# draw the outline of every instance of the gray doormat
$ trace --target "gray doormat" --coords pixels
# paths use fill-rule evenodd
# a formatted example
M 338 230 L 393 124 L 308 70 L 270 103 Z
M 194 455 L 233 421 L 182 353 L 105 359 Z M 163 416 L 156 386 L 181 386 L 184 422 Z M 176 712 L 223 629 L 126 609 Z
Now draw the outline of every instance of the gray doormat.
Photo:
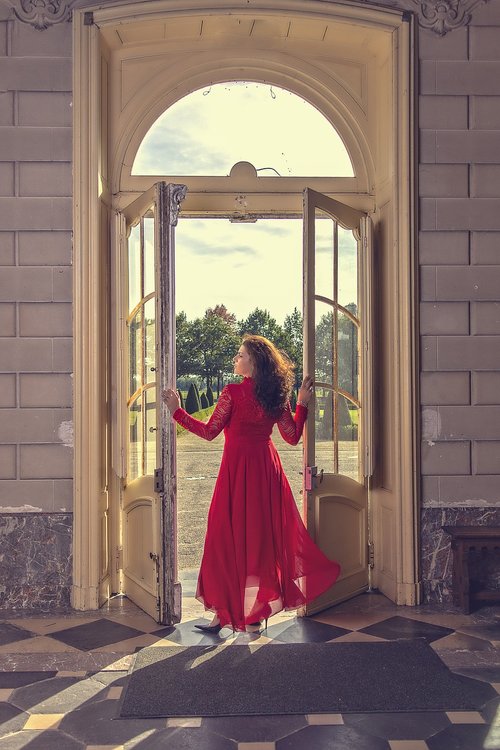
M 453 674 L 423 639 L 378 643 L 349 643 L 273 644 L 256 647 L 241 645 L 174 647 L 147 647 L 138 653 L 121 702 L 120 716 L 132 718 L 247 715 L 456 710 L 477 710 L 497 694 L 489 684 Z

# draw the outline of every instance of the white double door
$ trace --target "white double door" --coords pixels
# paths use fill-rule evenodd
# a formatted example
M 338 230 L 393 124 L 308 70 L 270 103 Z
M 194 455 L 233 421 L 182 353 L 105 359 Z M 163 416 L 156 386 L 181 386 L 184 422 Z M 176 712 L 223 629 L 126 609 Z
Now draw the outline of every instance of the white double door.
M 308 607 L 308 612 L 316 612 L 368 588 L 368 483 L 371 472 L 371 373 L 370 301 L 371 236 L 369 217 L 307 188 L 304 194 L 304 371 L 314 375 L 316 387 L 304 437 L 304 517 L 312 536 L 326 554 L 342 563 L 342 575 L 336 585 Z M 159 182 L 118 216 L 117 232 L 120 246 L 119 271 L 122 277 L 121 320 L 121 378 L 117 388 L 120 416 L 118 429 L 122 447 L 121 527 L 123 551 L 123 588 L 128 597 L 160 623 L 171 624 L 181 620 L 181 587 L 177 580 L 176 527 L 176 463 L 175 428 L 159 396 L 162 389 L 175 383 L 175 227 L 187 187 Z

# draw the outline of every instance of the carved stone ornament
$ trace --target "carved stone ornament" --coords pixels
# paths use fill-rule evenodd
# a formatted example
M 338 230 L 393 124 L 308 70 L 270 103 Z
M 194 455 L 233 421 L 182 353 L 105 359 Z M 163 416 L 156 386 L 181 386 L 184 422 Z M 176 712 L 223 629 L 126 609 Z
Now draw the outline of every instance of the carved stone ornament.
M 417 8 L 419 24 L 423 27 L 430 29 L 441 36 L 445 35 L 448 31 L 461 26 L 467 25 L 471 19 L 471 12 L 475 6 L 489 0 L 412 0 L 412 2 Z
M 171 226 L 176 226 L 178 222 L 178 217 L 180 209 L 180 205 L 185 198 L 187 193 L 187 186 L 182 184 L 169 184 L 168 187 L 169 213 Z
M 433 31 L 441 36 L 455 28 L 466 25 L 470 22 L 472 10 L 479 4 L 490 0 L 374 0 L 359 0 L 368 5 L 394 7 L 415 11 L 420 25 Z M 39 31 L 61 22 L 70 19 L 72 6 L 83 4 L 78 0 L 8 0 L 13 7 L 16 15 L 21 21 L 31 24 Z
M 68 20 L 71 14 L 71 3 L 64 0 L 18 0 L 14 6 L 14 11 L 19 20 L 32 25 L 38 30 L 44 30 L 55 24 Z

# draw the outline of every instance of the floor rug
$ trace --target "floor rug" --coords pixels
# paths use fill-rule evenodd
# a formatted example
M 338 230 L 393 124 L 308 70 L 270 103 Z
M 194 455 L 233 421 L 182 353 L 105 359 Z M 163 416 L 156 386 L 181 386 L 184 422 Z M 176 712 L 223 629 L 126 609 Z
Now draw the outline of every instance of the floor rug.
M 243 645 L 233 644 L 180 647 L 147 647 L 138 652 L 121 701 L 120 716 L 133 718 L 289 714 L 428 711 L 441 710 L 476 710 L 497 693 L 486 683 L 452 673 L 424 640 L 402 640 L 376 643 L 331 643 Z

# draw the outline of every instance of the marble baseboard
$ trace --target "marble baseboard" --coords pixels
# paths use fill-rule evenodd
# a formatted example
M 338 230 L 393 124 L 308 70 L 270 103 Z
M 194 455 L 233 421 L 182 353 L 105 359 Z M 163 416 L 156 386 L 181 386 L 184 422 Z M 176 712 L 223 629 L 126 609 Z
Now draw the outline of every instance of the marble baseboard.
M 441 528 L 445 525 L 463 525 L 500 526 L 500 508 L 467 508 L 459 507 L 431 508 L 427 507 L 422 509 L 421 516 L 421 555 L 424 601 L 446 604 L 452 603 L 452 567 L 453 563 L 450 537 Z
M 39 611 L 44 612 L 70 610 L 70 597 L 72 570 L 72 527 L 73 517 L 71 513 L 28 513 L 24 514 L 0 514 L 0 609 Z

